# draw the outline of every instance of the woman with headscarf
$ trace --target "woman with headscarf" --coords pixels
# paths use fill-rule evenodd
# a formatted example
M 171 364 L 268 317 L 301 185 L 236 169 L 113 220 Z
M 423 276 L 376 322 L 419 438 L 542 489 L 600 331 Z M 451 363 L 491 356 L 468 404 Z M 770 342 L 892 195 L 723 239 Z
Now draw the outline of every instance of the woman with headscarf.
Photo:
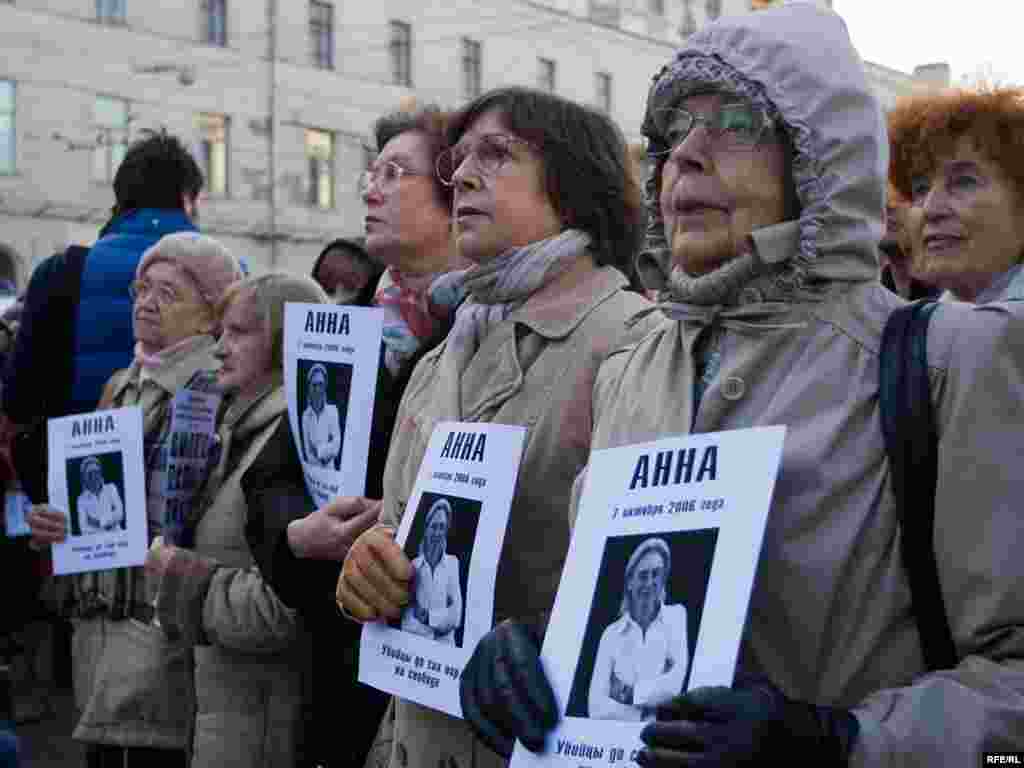
M 616 346 L 641 336 L 655 323 L 652 317 L 630 326 L 626 321 L 650 304 L 629 288 L 627 274 L 642 230 L 639 187 L 629 172 L 626 145 L 619 131 L 605 115 L 556 96 L 517 87 L 486 93 L 465 107 L 449 125 L 450 150 L 440 157 L 437 170 L 442 180 L 453 185 L 456 245 L 473 266 L 448 278 L 460 282 L 469 293 L 445 342 L 424 357 L 416 369 L 400 408 L 384 479 L 384 497 L 380 524 L 360 537 L 347 556 L 338 586 L 339 603 L 353 616 L 366 622 L 398 618 L 410 597 L 413 566 L 393 540 L 434 426 L 443 421 L 466 421 L 530 426 L 496 577 L 493 614 L 497 622 L 515 618 L 541 630 L 550 612 L 568 547 L 569 528 L 565 512 L 573 480 L 590 452 L 591 391 L 597 366 Z M 462 721 L 402 699 L 396 699 L 391 766 L 473 765 L 490 754 Z
M 953 299 L 978 303 L 1024 298 L 1024 151 L 1018 138 L 1024 133 L 1024 88 L 984 88 L 931 91 L 902 99 L 888 115 L 891 147 L 890 175 L 897 190 L 910 202 L 904 218 L 912 256 L 911 274 L 918 279 L 946 290 Z
M 241 479 L 287 414 L 283 377 L 283 335 L 286 302 L 327 303 L 328 297 L 311 278 L 276 272 L 238 282 L 228 289 L 216 308 L 224 329 L 215 353 L 221 363 L 216 382 L 228 395 L 226 409 L 218 425 L 219 457 L 186 524 L 186 534 L 180 547 L 155 541 L 145 566 L 157 583 L 156 615 L 168 640 L 193 648 L 196 703 L 190 768 L 267 768 L 293 765 L 303 758 L 303 690 L 309 683 L 308 637 L 302 632 L 294 610 L 283 604 L 257 567 L 245 534 L 250 518 Z
M 784 447 L 742 635 L 733 686 L 697 687 L 676 698 L 642 732 L 635 759 L 642 768 L 772 765 L 799 757 L 809 764 L 844 766 L 970 765 L 986 750 L 1024 750 L 1024 563 L 1018 549 L 1024 475 L 1019 469 L 1020 417 L 1024 403 L 1024 305 L 1017 302 L 939 304 L 927 329 L 926 358 L 937 440 L 935 497 L 903 512 L 893 491 L 896 466 L 882 433 L 879 350 L 886 321 L 905 303 L 878 283 L 877 245 L 882 233 L 888 145 L 883 115 L 841 17 L 809 3 L 785 3 L 756 14 L 722 17 L 691 36 L 649 88 L 644 126 L 653 167 L 649 183 L 650 225 L 643 277 L 659 289 L 667 319 L 642 341 L 611 354 L 600 370 L 594 392 L 594 449 L 642 443 L 663 437 L 785 424 Z M 513 738 L 540 752 L 553 719 L 530 715 L 544 699 L 544 667 L 518 642 L 512 686 L 487 685 L 507 674 L 508 627 L 499 627 L 483 639 L 462 674 L 464 713 L 499 749 L 511 748 Z M 939 605 L 925 610 L 918 576 L 922 558 L 931 558 Z M 937 648 L 935 626 L 945 623 L 952 648 Z M 931 526 L 902 525 L 933 510 Z
M 302 415 L 302 441 L 305 460 L 326 467 L 333 463 L 340 453 L 342 438 L 339 413 L 336 405 L 327 402 L 327 369 L 322 363 L 311 366 L 307 375 L 307 396 L 308 404 Z
M 89 768 L 140 764 L 185 768 L 193 711 L 190 650 L 165 640 L 161 631 L 152 625 L 154 585 L 141 567 L 80 574 L 62 579 L 68 593 L 65 607 L 75 624 L 72 665 L 77 709 L 82 713 L 73 736 L 85 744 Z M 165 463 L 174 396 L 184 388 L 206 385 L 217 362 L 212 353 L 219 324 L 214 308 L 229 285 L 243 277 L 238 261 L 217 240 L 192 233 L 178 233 L 165 236 L 142 255 L 132 287 L 135 359 L 131 367 L 113 374 L 106 386 L 99 408 L 138 406 L 142 409 L 146 470 L 148 541 L 162 535 L 165 529 Z M 65 539 L 68 528 L 65 513 L 42 504 L 33 508 L 28 518 L 35 544 L 45 546 Z

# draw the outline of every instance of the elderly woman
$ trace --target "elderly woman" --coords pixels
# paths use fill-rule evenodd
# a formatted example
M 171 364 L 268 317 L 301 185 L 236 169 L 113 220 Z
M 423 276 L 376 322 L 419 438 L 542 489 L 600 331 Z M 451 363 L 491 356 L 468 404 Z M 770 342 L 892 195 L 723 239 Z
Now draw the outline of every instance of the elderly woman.
M 461 623 L 463 602 L 460 583 L 460 564 L 457 557 L 447 553 L 448 537 L 452 521 L 452 508 L 450 502 L 443 498 L 435 501 L 427 513 L 424 532 L 418 555 L 412 562 L 414 572 L 412 601 L 402 614 L 401 627 L 405 631 L 424 636 L 442 643 L 454 645 L 456 631 Z
M 71 616 L 74 622 L 73 663 L 76 703 L 82 714 L 73 737 L 86 743 L 89 765 L 132 765 L 139 762 L 155 766 L 186 766 L 193 709 L 190 654 L 186 648 L 167 642 L 151 621 L 153 588 L 141 567 L 83 574 L 67 578 Z M 165 525 L 165 478 L 160 459 L 169 437 L 172 398 L 183 388 L 206 383 L 217 362 L 212 353 L 219 324 L 214 308 L 229 285 L 243 277 L 238 262 L 219 242 L 194 233 L 178 233 L 165 236 L 143 254 L 132 287 L 135 360 L 130 368 L 115 373 L 107 384 L 100 407 L 138 406 L 142 409 L 147 470 L 147 515 L 150 541 L 163 533 Z M 64 540 L 68 529 L 65 512 L 37 505 L 28 516 L 34 543 L 38 546 Z
M 754 14 L 720 18 L 693 35 L 657 77 L 649 92 L 644 127 L 653 161 L 649 183 L 650 221 L 644 276 L 660 289 L 668 318 L 647 338 L 612 355 L 601 367 L 595 388 L 593 449 L 641 443 L 662 437 L 783 424 L 788 429 L 737 663 L 734 686 L 689 689 L 644 728 L 636 762 L 643 767 L 771 765 L 799 755 L 807 763 L 837 766 L 969 765 L 985 750 L 1024 750 L 1024 562 L 1019 554 L 1020 505 L 1024 482 L 1019 466 L 1020 416 L 1024 399 L 1024 305 L 942 303 L 931 316 L 926 347 L 937 433 L 936 494 L 904 518 L 934 510 L 933 525 L 910 534 L 893 492 L 894 471 L 881 430 L 878 350 L 887 319 L 904 303 L 879 284 L 876 249 L 882 230 L 887 140 L 882 114 L 841 18 L 809 3 L 791 3 Z M 521 653 L 513 657 L 514 685 L 486 685 L 507 673 L 502 626 L 483 639 L 462 677 L 471 695 L 462 710 L 500 749 L 516 738 L 540 752 L 551 719 L 543 706 L 543 666 Z M 932 558 L 940 615 L 923 613 L 918 566 L 923 558 Z M 936 654 L 936 636 L 918 628 L 945 623 L 953 646 Z
M 906 225 L 913 255 L 912 273 L 916 278 L 947 290 L 954 299 L 977 303 L 1024 298 L 1024 154 L 1019 138 L 1024 132 L 1024 88 L 999 88 L 991 89 L 955 89 L 924 93 L 899 101 L 889 116 L 891 152 L 890 173 L 894 185 L 911 204 L 906 214 Z
M 216 383 L 230 395 L 218 431 L 222 448 L 218 465 L 214 467 L 186 524 L 188 548 L 154 543 L 146 567 L 158 582 L 157 617 L 169 640 L 194 648 L 196 706 L 191 768 L 267 768 L 294 764 L 301 754 L 302 689 L 308 682 L 308 653 L 293 610 L 282 603 L 256 566 L 245 536 L 249 514 L 240 479 L 287 414 L 283 379 L 283 331 L 285 302 L 328 302 L 328 297 L 312 279 L 283 273 L 271 273 L 237 282 L 225 294 L 216 308 L 224 330 L 215 353 L 221 362 Z
M 518 88 L 495 90 L 476 99 L 454 118 L 448 132 L 452 147 L 437 162 L 440 178 L 453 186 L 457 248 L 474 265 L 457 277 L 469 292 L 446 341 L 421 360 L 403 398 L 385 474 L 381 524 L 358 538 L 347 556 L 338 587 L 338 601 L 353 616 L 366 622 L 398 618 L 410 598 L 414 568 L 393 540 L 432 431 L 442 420 L 530 425 L 496 579 L 494 614 L 497 621 L 516 619 L 542 629 L 550 612 L 568 547 L 569 531 L 566 510 L 574 478 L 590 451 L 591 391 L 598 364 L 616 347 L 647 332 L 651 317 L 629 326 L 627 320 L 650 304 L 629 288 L 625 273 L 635 253 L 642 223 L 639 188 L 628 171 L 625 141 L 609 119 L 593 110 L 549 94 Z M 495 758 L 462 721 L 404 700 L 397 700 L 391 766 L 487 765 Z

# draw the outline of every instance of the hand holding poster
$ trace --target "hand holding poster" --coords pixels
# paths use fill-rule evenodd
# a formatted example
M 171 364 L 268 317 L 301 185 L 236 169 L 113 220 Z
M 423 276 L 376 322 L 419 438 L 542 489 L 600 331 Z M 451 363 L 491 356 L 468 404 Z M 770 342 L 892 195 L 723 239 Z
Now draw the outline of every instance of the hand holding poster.
M 516 743 L 510 767 L 545 765 L 575 768 L 613 764 L 634 765 L 644 725 L 655 716 L 656 709 L 684 691 L 703 685 L 731 685 L 783 443 L 783 426 L 685 436 L 593 452 L 587 470 L 570 547 L 541 654 L 542 663 L 554 691 L 562 719 L 548 738 L 546 754 L 535 755 Z
M 505 425 L 444 422 L 434 429 L 410 497 L 396 539 L 413 565 L 412 600 L 399 621 L 389 624 L 377 623 L 364 625 L 359 658 L 359 680 L 389 693 L 461 717 L 458 676 L 478 642 L 492 627 L 495 578 L 525 439 L 525 428 Z
M 142 565 L 145 561 L 147 548 L 147 530 L 141 409 L 134 406 L 54 419 L 48 422 L 48 488 L 50 505 L 65 512 L 69 517 L 68 540 L 53 546 L 54 575 L 58 575 Z
M 365 480 L 382 336 L 381 310 L 337 305 L 288 303 L 285 310 L 285 375 L 290 424 L 303 467 L 307 488 L 318 507 L 340 495 L 361 496 L 365 491 Z

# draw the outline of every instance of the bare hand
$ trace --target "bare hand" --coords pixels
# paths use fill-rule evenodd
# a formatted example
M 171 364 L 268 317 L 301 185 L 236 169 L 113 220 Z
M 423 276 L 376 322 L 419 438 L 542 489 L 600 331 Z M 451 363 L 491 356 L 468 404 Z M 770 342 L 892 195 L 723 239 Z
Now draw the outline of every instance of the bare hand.
M 30 506 L 26 519 L 31 535 L 31 544 L 36 548 L 41 548 L 65 541 L 67 537 L 67 515 L 62 511 L 45 504 L 39 504 Z
M 361 497 L 338 497 L 323 507 L 298 520 L 291 522 L 287 529 L 288 544 L 293 553 L 300 558 L 342 562 L 355 540 L 378 520 L 382 502 Z
M 378 525 L 364 532 L 354 543 L 345 559 L 336 592 L 337 604 L 351 616 L 360 621 L 374 621 L 384 619 L 398 619 L 410 599 L 410 584 L 414 571 L 410 561 L 394 541 L 394 529 Z

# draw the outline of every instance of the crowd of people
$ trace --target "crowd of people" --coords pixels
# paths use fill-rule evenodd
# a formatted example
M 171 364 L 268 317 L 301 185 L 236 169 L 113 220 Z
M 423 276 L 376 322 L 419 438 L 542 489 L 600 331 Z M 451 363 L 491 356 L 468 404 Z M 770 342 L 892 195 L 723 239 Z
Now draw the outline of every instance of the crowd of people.
M 561 580 L 590 451 L 680 435 L 782 424 L 787 433 L 733 686 L 686 689 L 687 610 L 658 598 L 673 562 L 665 542 L 651 537 L 629 559 L 621 617 L 600 636 L 600 670 L 588 690 L 591 717 L 647 721 L 635 762 L 643 768 L 750 765 L 798 755 L 832 766 L 970 765 L 988 751 L 1024 751 L 1024 561 L 1015 553 L 1024 365 L 1024 89 L 986 88 L 922 91 L 883 114 L 839 16 L 800 2 L 714 22 L 692 35 L 648 85 L 643 123 L 649 174 L 640 180 L 622 133 L 605 114 L 559 96 L 521 87 L 496 88 L 451 113 L 432 106 L 383 116 L 374 124 L 375 158 L 358 182 L 366 214 L 362 233 L 327 243 L 309 275 L 260 273 L 194 225 L 204 178 L 187 149 L 166 133 L 147 135 L 129 149 L 115 177 L 113 215 L 90 248 L 70 247 L 38 265 L 0 343 L 6 361 L 0 403 L 4 477 L 31 496 L 29 548 L 15 559 L 22 584 L 74 628 L 67 649 L 87 766 L 461 768 L 506 765 L 515 742 L 543 754 L 561 714 L 539 654 Z M 492 628 L 474 649 L 458 683 L 464 720 L 356 683 L 360 624 L 386 621 L 452 645 L 464 601 L 458 558 L 445 551 L 454 512 L 446 500 L 433 503 L 417 558 L 394 541 L 434 428 L 440 422 L 497 423 L 529 428 L 494 583 Z M 143 411 L 149 553 L 144 567 L 54 577 L 44 574 L 48 549 L 71 533 L 68 512 L 47 502 L 45 424 L 50 418 L 131 404 Z M 285 306 L 290 301 L 379 307 L 384 323 L 364 497 L 339 497 L 318 508 L 307 491 L 302 462 L 333 463 L 342 437 L 337 405 L 325 404 L 326 370 L 310 368 L 302 440 L 293 439 L 283 383 Z M 186 519 L 169 522 L 158 479 L 175 395 L 194 387 L 223 393 L 216 429 L 219 448 Z M 923 371 L 931 420 L 898 420 L 934 444 L 934 454 L 897 462 L 880 392 L 890 374 L 916 365 Z M 923 313 L 927 323 L 907 355 L 885 357 L 893 321 Z M 661 637 L 658 695 L 639 692 L 637 668 L 652 631 Z M 83 495 L 105 493 L 99 467 L 82 464 Z

